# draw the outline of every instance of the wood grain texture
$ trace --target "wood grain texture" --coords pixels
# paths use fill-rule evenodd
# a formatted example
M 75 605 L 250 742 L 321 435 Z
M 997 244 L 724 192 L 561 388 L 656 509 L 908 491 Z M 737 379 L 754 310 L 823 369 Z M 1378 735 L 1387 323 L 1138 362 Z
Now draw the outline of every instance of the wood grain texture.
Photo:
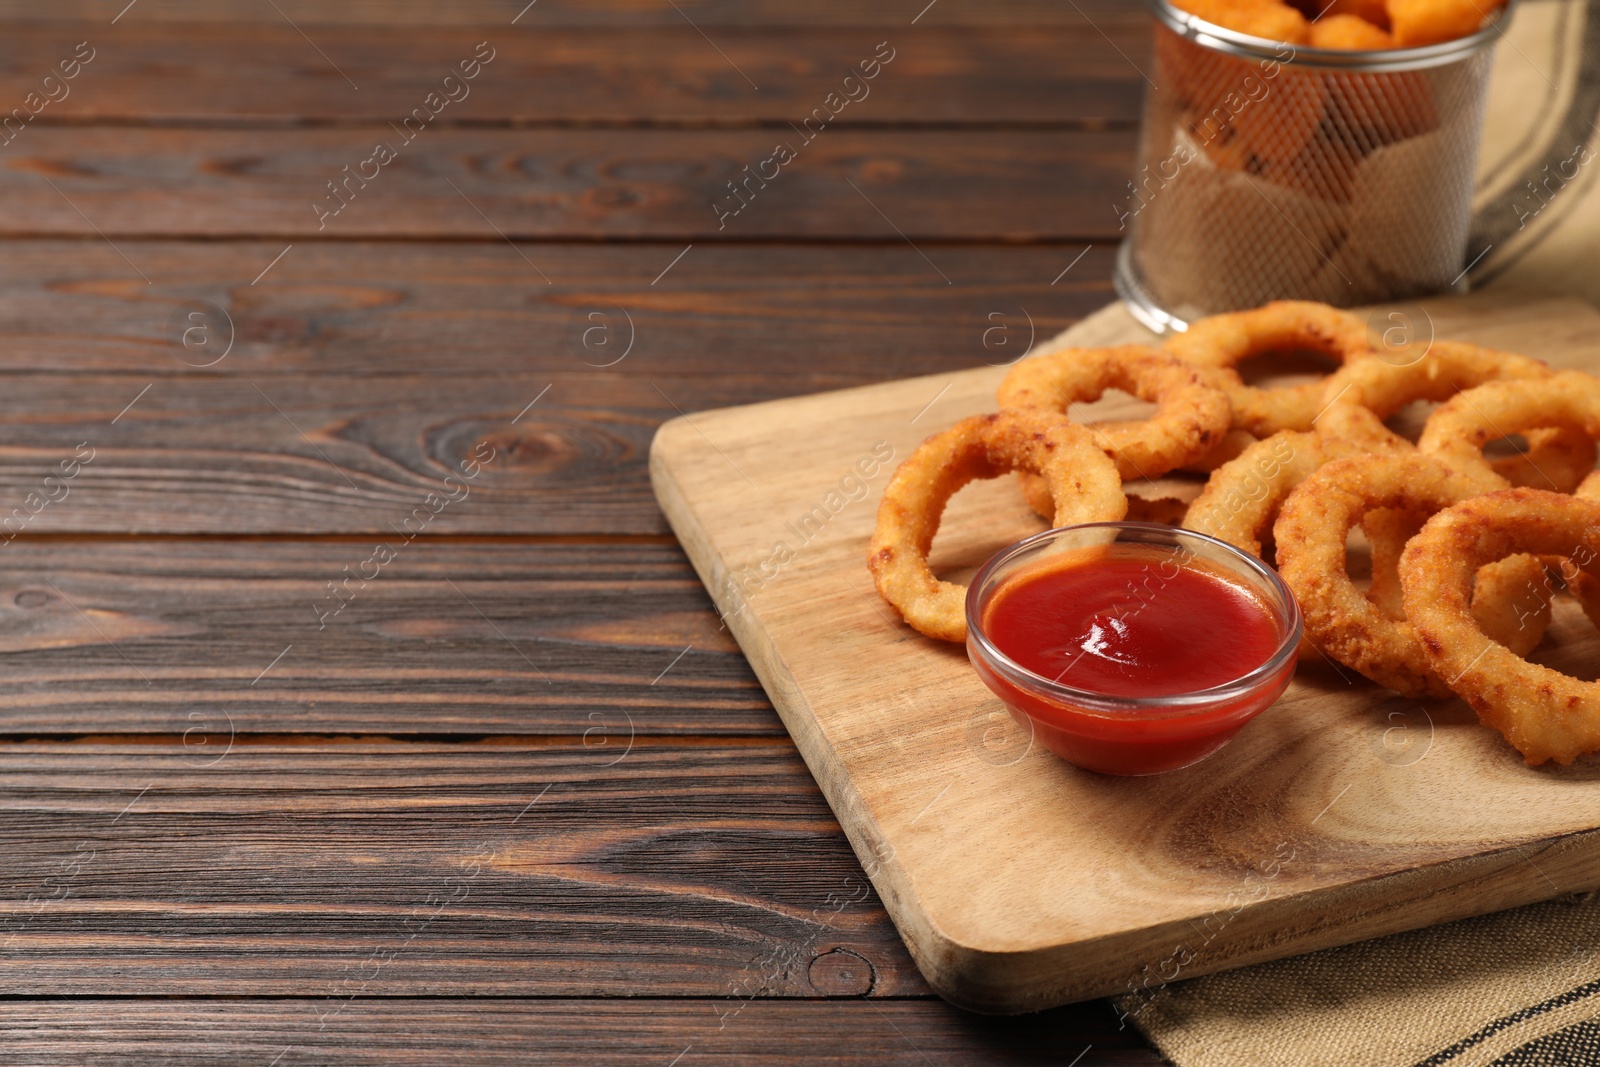
M 665 527 L 650 503 L 644 458 L 654 426 L 682 411 L 722 405 L 774 390 L 771 382 L 588 372 L 499 378 L 347 378 L 331 374 L 266 382 L 194 378 L 154 385 L 141 398 L 138 380 L 19 376 L 0 400 L 0 513 L 31 534 L 87 530 L 124 533 L 366 533 L 392 540 L 444 534 L 660 533 Z M 93 458 L 80 466 L 57 503 L 38 505 L 52 472 L 80 452 Z M 473 480 L 458 475 L 476 456 L 486 460 Z M 724 467 L 725 476 L 739 481 L 737 468 Z
M 1008 248 L 965 244 L 911 248 L 885 227 L 886 241 L 858 245 L 730 244 L 560 244 L 347 242 L 248 242 L 56 240 L 10 240 L 0 261 L 0 327 L 7 340 L 1 375 L 116 373 L 134 387 L 178 376 L 255 380 L 275 376 L 472 378 L 489 384 L 507 376 L 562 371 L 606 382 L 620 376 L 700 376 L 767 383 L 760 393 L 721 403 L 750 401 L 1007 360 L 1112 300 L 1113 246 L 1098 244 Z M 188 349 L 180 342 L 203 302 L 227 312 L 204 314 Z M 116 398 L 107 421 L 128 401 Z
M 944 1063 L 1158 1063 L 1098 1005 L 999 1026 L 933 1000 L 750 672 L 693 579 L 644 487 L 644 453 L 656 425 L 683 412 L 1005 359 L 1107 300 L 1112 212 L 1144 83 L 1147 15 L 1118 0 L 895 3 L 564 0 L 496 2 L 0 0 L 0 114 L 11 113 L 79 40 L 97 49 L 70 91 L 0 149 L 0 428 L 0 514 L 25 528 L 0 548 L 0 818 L 11 854 L 0 878 L 0 1063 L 668 1062 Z M 498 51 L 484 74 L 322 231 L 309 202 L 484 39 Z M 718 231 L 710 195 L 825 100 L 882 40 L 896 59 L 750 207 Z M 323 630 L 311 596 L 363 559 L 479 444 L 498 459 Z M 33 514 L 29 496 L 81 442 L 96 449 L 63 498 Z M 175 343 L 201 301 L 227 309 L 227 358 L 213 318 L 198 350 Z M 585 344 L 600 312 L 610 349 Z
M 118 362 L 121 343 L 146 353 L 150 361 L 123 375 L 14 374 L 0 400 L 0 517 L 13 515 L 58 464 L 87 442 L 97 456 L 71 483 L 70 495 L 28 519 L 26 532 L 393 533 L 480 446 L 496 455 L 465 499 L 440 509 L 425 534 L 660 534 L 667 529 L 646 482 L 645 455 L 660 422 L 699 410 L 889 378 L 905 366 L 971 368 L 1024 347 L 1028 305 L 1053 299 L 1045 270 L 1068 257 L 1034 250 L 952 256 L 948 261 L 967 287 L 955 287 L 944 319 L 924 317 L 920 338 L 942 323 L 946 335 L 930 348 L 875 357 L 876 338 L 892 335 L 918 302 L 920 257 L 908 249 L 883 252 L 900 306 L 874 306 L 874 293 L 852 286 L 861 276 L 841 275 L 825 293 L 779 286 L 759 304 L 731 307 L 725 293 L 750 294 L 760 282 L 749 278 L 713 287 L 686 274 L 680 291 L 655 297 L 647 281 L 630 292 L 579 304 L 565 341 L 552 335 L 519 346 L 520 330 L 557 312 L 518 312 L 527 292 L 485 287 L 461 309 L 447 305 L 482 259 L 441 258 L 463 269 L 442 293 L 424 281 L 382 292 L 415 294 L 416 313 L 364 311 L 413 298 L 379 299 L 353 277 L 342 292 L 324 277 L 313 286 L 319 300 L 348 300 L 356 309 L 319 310 L 282 327 L 308 339 L 299 351 L 262 338 L 307 291 L 291 287 L 283 302 L 235 321 L 256 340 L 205 372 L 193 372 L 159 336 L 172 303 L 122 295 L 65 300 L 18 315 L 35 323 L 89 319 L 72 309 L 85 306 L 103 318 L 89 329 L 113 332 L 115 317 L 142 316 L 153 336 L 141 342 L 108 341 L 100 360 Z M 587 367 L 580 341 L 585 306 L 605 308 L 619 332 L 630 303 L 636 311 L 636 352 L 612 368 Z M 782 337 L 765 365 L 714 373 L 738 340 Z M 1517 296 L 1489 298 L 1505 326 L 1484 326 L 1505 349 L 1525 348 Z M 424 323 L 423 336 L 394 346 L 395 362 L 433 360 L 432 374 L 374 374 L 386 351 L 385 337 L 407 337 L 411 323 Z M 756 495 L 766 489 L 732 454 L 715 456 L 707 471 Z M 990 264 L 1007 265 L 1012 277 L 1034 271 L 1031 288 L 1010 293 L 976 276 Z M 795 277 L 828 256 L 776 256 L 766 282 Z M 1553 352 L 1581 337 L 1583 327 L 1544 320 L 1539 325 Z M 680 374 L 669 353 L 691 349 L 701 338 L 700 373 Z M 452 351 L 456 372 L 437 354 L 466 319 L 476 323 Z M 722 259 L 721 278 L 758 262 L 749 252 Z M 343 356 L 355 374 L 332 364 L 310 373 L 322 352 Z M 820 323 L 803 346 L 786 323 Z M 985 349 L 985 322 L 1009 343 Z M 330 272 L 353 259 L 335 255 L 315 269 Z M 59 340 L 36 348 L 37 357 L 64 347 Z M 721 337 L 695 332 L 720 323 Z M 502 313 L 512 326 L 490 325 Z
M 7 862 L 0 886 L 0 969 L 8 994 L 282 994 L 336 998 L 381 995 L 715 996 L 906 995 L 927 991 L 799 758 L 786 742 L 600 745 L 575 740 L 539 745 L 250 744 L 220 746 L 11 743 L 0 746 L 0 808 L 7 830 Z M 863 962 L 845 975 L 819 956 L 848 951 Z
M 663 426 L 652 449 L 652 469 L 663 506 L 867 866 L 930 984 L 956 1003 L 984 1011 L 1023 1011 L 1096 995 L 1150 989 L 1179 978 L 1445 921 L 1600 885 L 1595 767 L 1534 770 L 1458 701 L 1424 708 L 1339 672 L 1305 666 L 1278 705 L 1249 725 L 1229 747 L 1197 767 L 1149 778 L 1110 778 L 1076 770 L 1038 747 L 972 673 L 962 649 L 920 639 L 878 601 L 863 561 L 885 472 L 870 480 L 867 499 L 836 507 L 843 478 L 885 441 L 902 458 L 930 431 L 992 406 L 1003 368 L 916 379 L 718 413 Z M 1563 366 L 1600 367 L 1600 312 L 1576 301 L 1428 301 L 1424 306 L 1439 335 L 1535 353 Z M 947 513 L 932 562 L 946 573 L 977 565 L 996 549 L 1041 528 L 1008 478 L 963 490 Z M 1552 655 L 1564 666 L 1593 662 L 1600 640 L 1575 608 L 1557 621 Z M 766 507 L 751 510 L 712 472 L 722 456 L 765 486 Z M 1081 333 L 1134 340 L 1142 334 L 1123 308 Z M 1392 745 L 1397 721 L 1415 744 Z M 777 542 L 788 544 L 791 556 L 774 569 Z
M 137 733 L 182 736 L 192 748 L 224 746 L 233 735 L 302 733 L 404 736 L 562 735 L 621 750 L 631 739 L 662 735 L 774 736 L 784 732 L 759 685 L 676 545 L 513 543 L 432 539 L 405 547 L 383 568 L 363 566 L 374 557 L 371 540 L 82 540 L 19 539 L 0 550 L 0 736 Z
M 253 24 L 246 35 L 225 24 L 121 22 L 101 28 L 21 22 L 9 27 L 0 48 L 0 101 L 22 101 L 87 38 L 96 56 L 70 84 L 70 95 L 41 111 L 37 122 L 211 122 L 288 124 L 324 121 L 386 123 L 407 115 L 486 39 L 495 52 L 463 101 L 441 109 L 435 122 L 788 123 L 809 114 L 886 40 L 894 57 L 873 82 L 870 97 L 839 112 L 836 123 L 1130 122 L 1138 116 L 1149 30 L 1146 12 L 1130 4 L 1122 16 L 1035 28 L 927 25 L 824 27 L 812 25 L 720 27 L 711 41 L 689 22 L 606 28 L 536 25 L 532 16 L 505 28 L 328 24 L 307 35 L 284 21 Z
M 1127 20 L 1127 0 L 1077 0 L 1067 6 L 1051 0 L 987 0 L 982 4 L 929 3 L 925 0 L 896 0 L 868 6 L 848 0 L 814 0 L 802 7 L 782 0 L 674 0 L 674 5 L 642 3 L 637 0 L 539 0 L 535 7 L 503 0 L 458 0 L 446 6 L 429 0 L 343 0 L 335 5 L 318 0 L 274 0 L 272 7 L 251 0 L 141 0 L 129 20 L 140 23 L 163 22 L 282 23 L 286 18 L 297 25 L 357 24 L 430 26 L 451 25 L 502 27 L 511 23 L 533 26 L 683 26 L 687 14 L 696 25 L 776 27 L 795 25 L 901 27 L 908 25 L 1006 26 L 1075 25 L 1092 18 L 1096 23 Z M 30 22 L 108 23 L 126 7 L 126 0 L 58 0 L 45 6 L 25 0 L 5 0 L 0 5 L 0 20 Z
M 556 282 L 547 286 L 510 245 L 296 245 L 257 286 L 249 284 L 283 246 L 127 241 L 117 248 L 158 282 L 147 287 L 114 248 L 97 239 L 16 243 L 0 270 L 0 326 L 9 334 L 8 385 L 0 395 L 0 516 L 22 506 L 52 468 L 84 444 L 96 451 L 65 498 L 32 516 L 26 531 L 389 533 L 476 448 L 496 455 L 468 499 L 440 511 L 427 533 L 662 533 L 666 529 L 646 483 L 645 454 L 656 425 L 681 413 L 890 378 L 910 371 L 1004 361 L 1106 297 L 1109 248 L 931 248 L 937 269 L 912 248 L 694 247 L 659 281 L 681 247 L 539 246 L 528 251 Z M 187 351 L 177 342 L 190 313 L 215 330 L 211 346 Z M 223 308 L 234 339 L 226 357 L 206 367 L 225 335 L 224 319 L 197 301 Z
M 975 1017 L 933 1000 L 876 999 L 868 1004 L 819 1000 L 531 1000 L 386 997 L 353 1001 L 335 1016 L 327 1002 L 311 999 L 202 1001 L 96 1000 L 92 1006 L 62 1001 L 0 1003 L 0 1064 L 29 1064 L 63 1058 L 90 1064 L 137 1062 L 155 1067 L 183 1067 L 224 1062 L 268 1064 L 277 1055 L 281 1067 L 321 1063 L 401 1065 L 591 1064 L 600 1067 L 661 1067 L 680 1056 L 679 1064 L 836 1065 L 840 1067 L 925 1067 L 932 1064 L 992 1064 L 998 1067 L 1059 1067 L 1089 1048 L 1078 1064 L 1153 1067 L 1164 1062 L 1100 1005 L 1071 1007 L 1015 1021 Z
M 828 129 L 801 132 L 787 128 L 712 130 L 442 129 L 422 132 L 410 145 L 386 124 L 333 129 L 209 130 L 59 126 L 30 129 L 5 149 L 6 167 L 0 171 L 0 235 L 167 236 L 325 238 L 390 237 L 500 239 L 580 240 L 645 237 L 652 240 L 896 238 L 884 215 L 910 240 L 1117 240 L 1118 211 L 1134 168 L 1133 131 Z M 380 142 L 399 151 L 395 161 L 351 175 Z M 782 168 L 766 162 L 781 144 L 797 158 Z

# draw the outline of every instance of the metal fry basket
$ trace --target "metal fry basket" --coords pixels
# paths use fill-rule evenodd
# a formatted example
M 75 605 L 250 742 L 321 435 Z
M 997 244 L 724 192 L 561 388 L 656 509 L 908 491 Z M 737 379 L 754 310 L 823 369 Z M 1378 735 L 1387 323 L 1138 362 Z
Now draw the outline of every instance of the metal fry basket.
M 1375 51 L 1332 51 L 1272 42 L 1215 26 L 1160 0 L 1154 0 L 1154 57 L 1143 115 L 1137 172 L 1117 213 L 1125 231 L 1114 282 L 1138 319 L 1159 332 L 1183 329 L 1196 318 L 1286 298 L 1314 300 L 1344 307 L 1444 291 L 1461 283 L 1492 48 L 1511 15 L 1510 5 L 1472 36 L 1426 47 Z

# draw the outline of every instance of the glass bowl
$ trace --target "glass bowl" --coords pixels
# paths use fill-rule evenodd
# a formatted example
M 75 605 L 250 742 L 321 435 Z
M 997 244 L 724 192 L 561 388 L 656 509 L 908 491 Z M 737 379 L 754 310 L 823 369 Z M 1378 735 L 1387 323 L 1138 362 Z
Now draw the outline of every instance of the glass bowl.
M 1282 694 L 1293 675 L 1302 634 L 1302 617 L 1292 594 L 1273 569 L 1252 556 L 1216 538 L 1163 525 L 1109 521 L 1050 530 L 1019 542 L 995 554 L 971 581 L 966 601 L 969 659 L 981 679 L 1006 704 L 1015 719 L 1052 752 L 1080 768 L 1116 775 L 1148 775 L 1187 767 L 1215 753 Z M 1150 597 L 1139 610 L 1160 610 L 1160 575 L 1192 560 L 1250 593 L 1274 622 L 1278 645 L 1266 660 L 1236 679 L 1204 689 L 1156 696 L 1126 697 L 1072 687 L 1023 667 L 997 648 L 983 628 L 990 599 L 1018 572 L 1058 554 L 1098 547 L 1122 556 L 1149 557 L 1153 579 L 1144 583 Z

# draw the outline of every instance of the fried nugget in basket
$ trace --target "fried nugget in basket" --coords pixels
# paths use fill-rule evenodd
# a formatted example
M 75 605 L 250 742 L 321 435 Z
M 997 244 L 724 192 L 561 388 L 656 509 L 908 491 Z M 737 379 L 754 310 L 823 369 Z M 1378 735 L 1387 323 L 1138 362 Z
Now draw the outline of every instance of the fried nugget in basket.
M 1467 36 L 1478 31 L 1488 16 L 1498 9 L 1502 0 L 1387 0 L 1387 8 L 1395 41 L 1401 47 L 1413 47 L 1434 44 Z
M 1363 18 L 1349 14 L 1326 16 L 1315 21 L 1310 28 L 1310 44 L 1316 48 L 1339 50 L 1380 50 L 1393 48 L 1395 44 L 1393 37 L 1386 31 Z
M 1266 39 L 1294 44 L 1309 43 L 1309 23 L 1300 11 L 1279 0 L 1173 0 L 1176 7 L 1219 26 Z

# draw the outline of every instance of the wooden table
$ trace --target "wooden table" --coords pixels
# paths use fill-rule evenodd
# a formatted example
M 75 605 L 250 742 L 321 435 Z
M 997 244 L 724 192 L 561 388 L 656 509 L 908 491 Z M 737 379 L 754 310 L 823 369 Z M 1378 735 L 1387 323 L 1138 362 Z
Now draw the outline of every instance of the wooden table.
M 775 714 L 668 530 L 650 493 L 644 457 L 655 427 L 674 414 L 1005 360 L 1105 303 L 1143 82 L 1145 16 L 1126 0 L 914 0 L 877 4 L 767 0 L 398 2 L 7 2 L 0 65 L 0 323 L 0 663 L 0 821 L 9 855 L 0 884 L 0 1062 L 309 1063 L 1160 1063 L 1101 1003 L 998 1021 L 966 1015 L 931 997 Z

